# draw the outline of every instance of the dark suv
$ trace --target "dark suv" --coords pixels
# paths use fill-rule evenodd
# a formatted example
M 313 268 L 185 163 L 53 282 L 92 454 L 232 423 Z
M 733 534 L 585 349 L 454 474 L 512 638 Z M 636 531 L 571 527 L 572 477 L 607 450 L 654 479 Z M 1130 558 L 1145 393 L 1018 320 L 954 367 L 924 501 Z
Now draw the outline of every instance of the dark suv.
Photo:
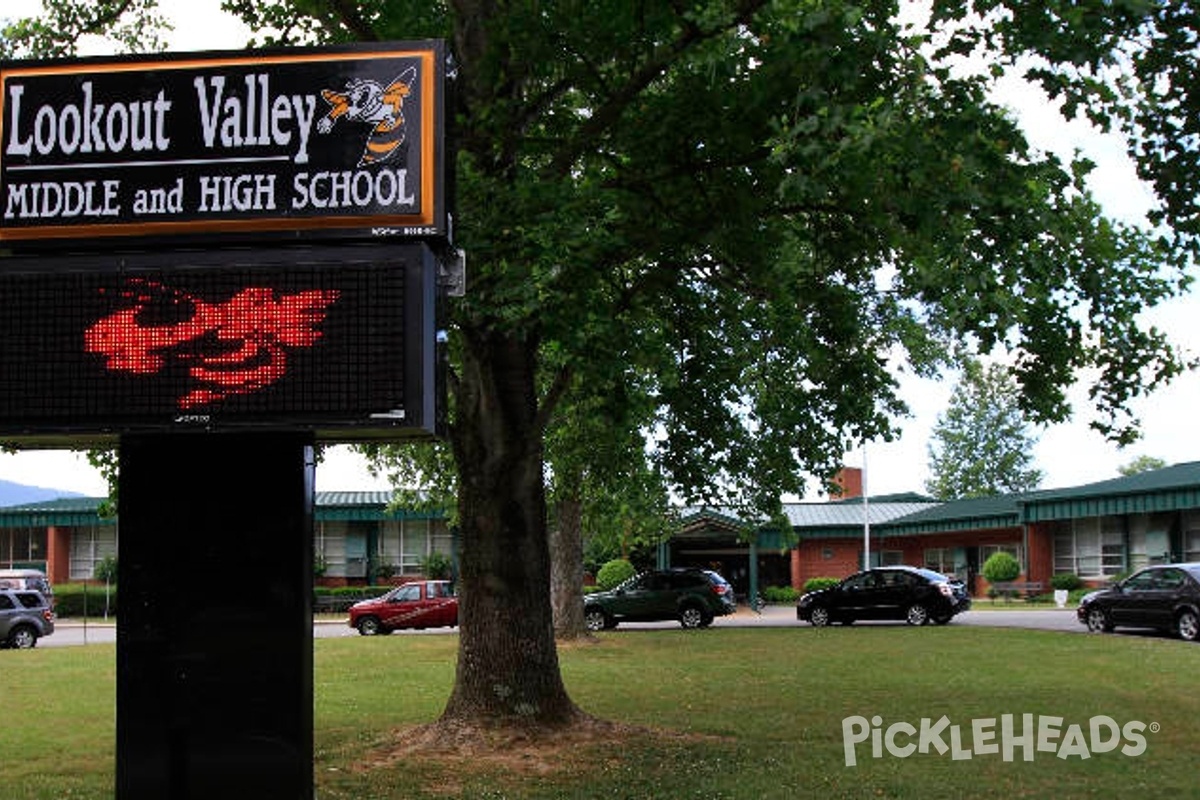
M 40 637 L 54 633 L 54 613 L 50 604 L 42 594 L 33 590 L 0 588 L 0 647 L 26 649 L 34 647 Z
M 733 613 L 736 609 L 733 589 L 723 577 L 714 571 L 690 568 L 644 571 L 610 590 L 585 596 L 584 620 L 589 630 L 612 629 L 621 621 L 655 621 L 677 619 L 684 628 L 697 628 L 709 626 L 715 617 Z

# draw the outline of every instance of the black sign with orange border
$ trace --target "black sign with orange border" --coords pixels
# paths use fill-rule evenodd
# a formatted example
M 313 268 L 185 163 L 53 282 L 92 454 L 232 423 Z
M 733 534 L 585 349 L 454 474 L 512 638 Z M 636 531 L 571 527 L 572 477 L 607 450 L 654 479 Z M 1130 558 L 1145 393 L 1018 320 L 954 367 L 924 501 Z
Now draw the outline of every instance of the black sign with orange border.
M 335 47 L 0 63 L 0 245 L 76 247 L 85 239 L 89 249 L 109 243 L 193 237 L 210 243 L 299 236 L 350 238 L 440 238 L 447 234 L 443 176 L 444 42 L 433 40 Z

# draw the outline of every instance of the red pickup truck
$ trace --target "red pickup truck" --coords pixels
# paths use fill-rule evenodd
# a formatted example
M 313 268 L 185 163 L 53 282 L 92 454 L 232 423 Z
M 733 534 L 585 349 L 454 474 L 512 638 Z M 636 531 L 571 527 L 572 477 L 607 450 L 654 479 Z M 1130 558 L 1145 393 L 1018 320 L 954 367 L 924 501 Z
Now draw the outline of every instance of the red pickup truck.
M 457 626 L 458 622 L 458 600 L 449 581 L 429 580 L 402 584 L 381 597 L 357 602 L 350 608 L 349 625 L 365 636 L 387 634 L 398 629 L 421 629 L 435 627 Z

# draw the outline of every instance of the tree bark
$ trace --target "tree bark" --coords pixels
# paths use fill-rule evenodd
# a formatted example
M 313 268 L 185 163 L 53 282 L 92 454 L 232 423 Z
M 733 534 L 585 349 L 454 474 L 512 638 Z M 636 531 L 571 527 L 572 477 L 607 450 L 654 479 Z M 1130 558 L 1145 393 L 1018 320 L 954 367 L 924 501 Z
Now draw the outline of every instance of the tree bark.
M 584 623 L 582 590 L 583 580 L 582 503 L 578 497 L 568 497 L 557 502 L 556 524 L 550 531 L 551 583 L 551 595 L 554 631 L 557 640 L 575 639 L 588 634 Z
M 518 334 L 466 329 L 464 333 L 464 352 L 453 439 L 460 480 L 459 504 L 462 550 L 460 558 L 460 640 L 455 685 L 441 720 L 453 722 L 539 725 L 565 725 L 583 718 L 562 684 L 553 630 L 550 597 L 550 565 L 543 474 L 543 435 L 537 417 L 534 366 L 538 343 Z

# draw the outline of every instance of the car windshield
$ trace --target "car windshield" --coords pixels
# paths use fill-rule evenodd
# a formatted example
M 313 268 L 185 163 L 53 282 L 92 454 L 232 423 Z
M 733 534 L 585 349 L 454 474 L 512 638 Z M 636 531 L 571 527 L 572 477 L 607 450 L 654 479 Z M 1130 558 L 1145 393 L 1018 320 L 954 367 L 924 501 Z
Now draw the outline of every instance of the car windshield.
M 413 584 L 408 584 L 397 588 L 392 594 L 390 598 L 391 602 L 408 602 L 420 599 L 420 589 L 419 585 Z

